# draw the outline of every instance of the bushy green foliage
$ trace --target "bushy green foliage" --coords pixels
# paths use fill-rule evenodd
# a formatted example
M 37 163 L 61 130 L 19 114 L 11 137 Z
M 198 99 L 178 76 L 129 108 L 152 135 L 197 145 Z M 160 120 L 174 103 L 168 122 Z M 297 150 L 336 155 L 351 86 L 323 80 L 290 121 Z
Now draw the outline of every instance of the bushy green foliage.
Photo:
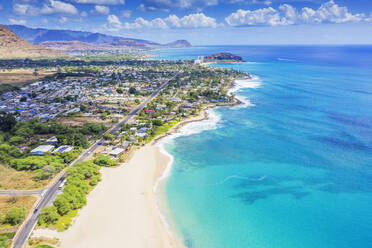
M 13 127 L 16 123 L 16 121 L 15 117 L 11 114 L 3 112 L 1 112 L 0 115 L 0 130 L 5 132 L 9 132 Z
M 163 121 L 159 119 L 155 119 L 157 120 L 153 120 L 152 123 L 153 125 L 158 126 L 162 126 L 163 125 Z
M 66 183 L 63 193 L 56 197 L 54 204 L 58 213 L 62 216 L 68 214 L 72 210 L 78 209 L 82 207 L 86 204 L 86 197 L 92 185 L 87 182 L 94 180 L 99 180 L 100 170 L 99 166 L 91 162 L 87 161 L 78 164 L 72 167 L 67 170 Z
M 100 180 L 101 180 L 99 176 L 93 176 L 90 181 L 89 183 L 92 187 L 93 186 L 97 185 Z
M 14 226 L 19 224 L 24 220 L 26 212 L 26 209 L 22 207 L 14 207 L 12 208 L 11 208 L 7 214 L 6 214 L 4 222 Z
M 46 225 L 54 224 L 58 221 L 59 217 L 59 215 L 55 206 L 50 206 L 48 207 L 44 207 L 42 210 L 38 220 L 39 224 Z
M 15 159 L 11 162 L 11 166 L 17 170 L 34 170 L 41 169 L 49 165 L 53 167 L 56 171 L 58 171 L 62 170 L 65 166 L 64 160 L 61 157 L 57 156 L 50 155 L 46 155 L 41 157 L 39 156 L 31 156 L 24 158 Z
M 78 147 L 77 149 L 76 147 L 73 151 L 67 152 L 60 154 L 59 155 L 62 159 L 63 157 L 64 162 L 68 164 L 72 162 L 79 157 L 80 153 L 81 153 L 82 149 Z
M 55 206 L 59 214 L 62 216 L 67 214 L 72 210 L 72 206 L 68 198 L 65 194 L 61 194 L 57 196 L 55 202 L 54 201 L 54 206 Z
M 9 139 L 9 144 L 14 145 L 19 145 L 25 142 L 26 141 L 25 138 L 24 138 L 20 136 L 14 136 Z
M 95 159 L 92 161 L 96 164 L 100 166 L 109 167 L 114 166 L 116 165 L 116 161 L 112 159 L 108 156 L 102 154 L 98 154 L 100 155 L 97 155 Z
M 88 123 L 87 123 L 83 125 L 83 126 L 80 130 L 80 132 L 86 135 L 91 135 L 95 137 L 98 137 L 96 136 L 100 135 L 107 130 L 106 126 L 104 124 Z
M 114 140 L 115 139 L 115 135 L 111 134 L 108 134 L 108 133 L 104 135 L 104 139 L 107 140 Z
M 0 248 L 8 248 L 10 245 L 11 241 L 15 234 L 16 233 L 4 233 L 0 234 Z

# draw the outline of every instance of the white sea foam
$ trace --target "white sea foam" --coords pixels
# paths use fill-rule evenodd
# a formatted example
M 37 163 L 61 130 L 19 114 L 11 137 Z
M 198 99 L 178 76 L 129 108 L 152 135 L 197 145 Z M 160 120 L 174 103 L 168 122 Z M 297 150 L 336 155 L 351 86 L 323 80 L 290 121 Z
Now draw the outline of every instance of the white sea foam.
M 216 129 L 218 128 L 218 124 L 220 123 L 221 119 L 220 115 L 218 115 L 213 109 L 209 109 L 205 112 L 207 112 L 208 119 L 200 121 L 192 122 L 188 123 L 180 128 L 179 128 L 177 132 L 163 138 L 156 144 L 163 147 L 164 144 L 168 144 L 173 142 L 175 138 L 182 136 L 188 136 L 204 132 L 204 131 Z
M 248 97 L 238 94 L 243 89 L 252 88 L 250 89 L 258 88 L 260 87 L 262 82 L 258 76 L 253 75 L 250 79 L 239 79 L 234 81 L 234 87 L 227 92 L 231 95 L 234 94 L 235 96 L 242 104 L 238 105 L 234 107 L 235 109 L 239 108 L 243 108 L 253 106 L 255 106 L 250 100 Z
M 212 109 L 208 109 L 207 112 L 208 118 L 205 120 L 194 122 L 188 123 L 180 128 L 177 132 L 170 135 L 166 136 L 159 140 L 156 144 L 159 148 L 162 153 L 170 158 L 166 168 L 163 173 L 158 179 L 155 184 L 153 188 L 153 192 L 156 193 L 161 182 L 170 176 L 174 158 L 165 148 L 165 144 L 171 144 L 177 137 L 194 135 L 209 130 L 217 129 L 221 121 L 221 117 Z M 260 79 L 256 76 L 254 76 L 250 79 L 235 80 L 235 84 L 233 88 L 229 90 L 229 94 L 238 93 L 241 89 L 246 88 L 256 88 L 260 87 L 261 83 Z M 246 97 L 237 94 L 236 96 L 243 104 L 238 106 L 252 106 L 253 104 Z M 170 233 L 169 225 L 166 218 L 162 213 L 158 205 L 157 204 L 157 209 L 160 217 L 163 223 Z M 234 176 L 225 181 L 238 177 Z
M 207 110 L 208 119 L 201 121 L 188 123 L 182 127 L 175 133 L 164 137 L 156 143 L 156 146 L 159 147 L 161 153 L 169 157 L 169 161 L 163 173 L 157 180 L 153 188 L 153 192 L 156 193 L 160 184 L 164 180 L 170 176 L 171 169 L 173 164 L 174 158 L 165 148 L 165 144 L 170 144 L 176 138 L 182 136 L 187 136 L 203 132 L 203 131 L 216 129 L 221 119 L 219 115 L 211 109 Z M 168 232 L 171 233 L 168 222 L 166 216 L 162 212 L 158 204 L 156 204 L 156 208 L 161 219 Z

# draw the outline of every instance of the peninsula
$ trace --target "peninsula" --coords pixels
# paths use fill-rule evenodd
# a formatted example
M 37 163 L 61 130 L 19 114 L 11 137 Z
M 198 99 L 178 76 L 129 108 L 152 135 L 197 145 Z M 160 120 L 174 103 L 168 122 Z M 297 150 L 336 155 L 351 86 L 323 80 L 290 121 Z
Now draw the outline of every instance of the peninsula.
M 233 53 L 221 52 L 223 53 L 219 53 L 204 57 L 203 62 L 208 63 L 215 63 L 219 62 L 220 63 L 239 63 L 244 62 L 243 58 L 240 56 L 232 54 Z

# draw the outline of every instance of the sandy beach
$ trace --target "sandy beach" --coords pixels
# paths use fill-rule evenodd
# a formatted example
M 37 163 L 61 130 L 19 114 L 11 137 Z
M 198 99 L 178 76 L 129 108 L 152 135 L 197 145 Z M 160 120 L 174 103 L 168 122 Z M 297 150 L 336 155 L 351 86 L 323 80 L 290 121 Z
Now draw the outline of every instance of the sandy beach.
M 208 118 L 207 108 L 216 107 L 216 103 L 204 106 L 197 116 L 190 117 L 182 121 L 173 127 L 166 133 L 156 138 L 149 144 L 135 151 L 128 163 L 121 164 L 118 168 L 101 168 L 102 180 L 87 197 L 87 206 L 80 210 L 72 225 L 67 231 L 59 232 L 49 229 L 38 229 L 33 232 L 32 237 L 59 238 L 61 248 L 129 247 L 134 248 L 186 248 L 174 228 L 174 223 L 170 217 L 164 190 L 166 180 L 158 181 L 163 179 L 169 165 L 171 158 L 162 152 L 157 142 L 166 136 L 177 132 L 179 128 L 190 122 L 202 121 Z M 232 105 L 239 103 L 235 101 Z
M 34 231 L 33 237 L 59 238 L 61 248 L 91 248 L 114 247 L 149 248 L 179 248 L 184 247 L 180 241 L 173 236 L 172 232 L 167 229 L 160 216 L 157 204 L 158 197 L 154 191 L 154 186 L 165 170 L 170 158 L 163 154 L 157 146 L 149 144 L 136 151 L 129 163 L 124 164 L 116 168 L 102 168 L 102 180 L 92 192 L 88 195 L 87 205 L 79 213 L 72 226 L 66 231 L 59 233 L 55 231 L 46 229 L 39 229 Z
M 136 151 L 130 162 L 117 168 L 102 168 L 102 182 L 89 194 L 87 206 L 83 208 L 70 229 L 58 235 L 63 248 L 124 247 L 152 248 L 183 247 L 171 234 L 164 225 L 160 217 L 156 204 L 156 196 L 153 191 L 153 187 L 156 181 L 162 174 L 168 162 L 169 158 L 160 152 L 158 147 L 152 145 L 148 145 Z
M 165 136 L 175 132 L 182 126 L 188 123 L 202 120 L 209 117 L 204 109 L 198 116 L 191 117 L 177 124 L 167 133 L 159 137 L 149 144 L 135 151 L 130 161 L 116 168 L 101 168 L 102 180 L 87 197 L 87 205 L 82 209 L 72 225 L 68 230 L 60 233 L 49 229 L 38 229 L 34 231 L 33 237 L 59 238 L 60 242 L 60 247 L 65 248 L 125 247 L 138 248 L 181 248 L 185 247 L 172 229 L 168 229 L 170 225 L 165 223 L 161 216 L 165 214 L 167 223 L 173 222 L 169 219 L 166 199 L 163 191 L 164 181 L 160 183 L 158 189 L 154 192 L 155 187 L 167 168 L 171 158 L 161 152 L 160 147 L 155 143 Z M 161 205 L 161 214 L 158 212 Z

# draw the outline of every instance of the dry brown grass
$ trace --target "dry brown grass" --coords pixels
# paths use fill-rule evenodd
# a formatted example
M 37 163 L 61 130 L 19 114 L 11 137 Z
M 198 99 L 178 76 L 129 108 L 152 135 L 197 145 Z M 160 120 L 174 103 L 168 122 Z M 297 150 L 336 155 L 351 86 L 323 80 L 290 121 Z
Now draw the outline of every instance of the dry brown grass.
M 48 181 L 43 181 L 37 182 L 33 180 L 34 176 L 35 175 L 31 172 L 25 171 L 17 171 L 11 168 L 6 167 L 2 165 L 0 165 L 0 189 L 5 190 L 11 189 L 20 190 L 36 189 L 43 188 L 48 184 Z
M 18 69 L 16 70 L 11 70 L 9 71 L 5 70 L 0 70 L 0 84 L 8 84 L 16 86 L 22 86 L 28 83 L 31 83 L 39 80 L 48 76 L 55 74 L 51 72 L 39 71 L 37 76 L 34 75 L 34 71 L 32 70 Z
M 36 198 L 32 196 L 0 196 L 0 212 L 3 213 L 7 213 L 11 208 L 16 207 L 23 207 L 28 211 L 30 211 L 34 204 L 36 200 Z

